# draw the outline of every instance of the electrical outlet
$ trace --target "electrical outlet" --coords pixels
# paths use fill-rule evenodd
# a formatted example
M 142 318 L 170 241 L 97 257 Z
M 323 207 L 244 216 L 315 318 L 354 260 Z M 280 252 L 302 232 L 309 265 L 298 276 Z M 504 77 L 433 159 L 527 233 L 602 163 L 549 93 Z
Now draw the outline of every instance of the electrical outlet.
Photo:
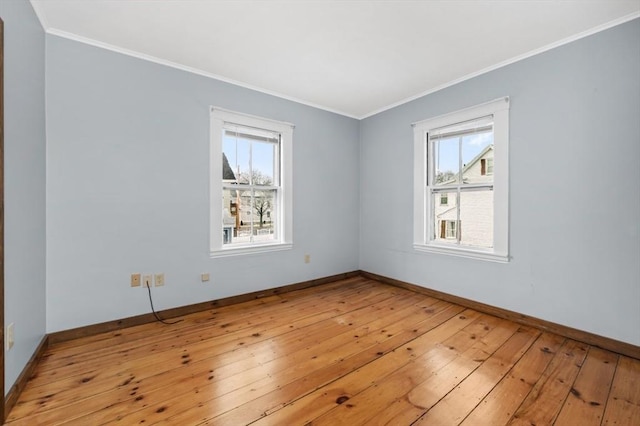
M 15 342 L 14 329 L 14 323 L 12 323 L 7 326 L 6 339 L 6 349 L 9 350 L 13 347 Z
M 141 274 L 139 273 L 133 273 L 135 274 L 131 274 L 131 287 L 139 287 L 141 284 Z
M 304 257 L 304 263 L 308 264 L 309 262 L 310 264 L 310 256 L 309 254 L 305 254 Z
M 164 273 L 157 273 L 159 274 L 155 274 L 155 287 L 164 286 L 165 280 Z
M 210 280 L 210 274 L 208 273 L 202 273 L 201 276 L 201 280 L 202 282 L 206 282 Z
M 144 275 L 143 278 L 143 283 L 145 287 L 150 287 L 152 284 L 152 275 Z

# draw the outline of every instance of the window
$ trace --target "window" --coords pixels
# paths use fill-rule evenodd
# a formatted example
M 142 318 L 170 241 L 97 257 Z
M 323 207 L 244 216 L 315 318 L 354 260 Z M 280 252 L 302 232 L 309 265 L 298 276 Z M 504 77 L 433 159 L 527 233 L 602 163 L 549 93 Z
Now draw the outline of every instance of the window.
M 422 121 L 414 124 L 414 249 L 421 251 L 443 253 L 504 262 L 508 261 L 508 121 L 509 98 L 502 98 L 488 103 Z
M 292 243 L 292 141 L 293 125 L 238 113 L 211 107 L 210 181 L 210 221 L 210 250 L 212 257 L 292 248 Z
M 480 158 L 481 166 L 481 175 L 492 175 L 493 173 L 493 158 L 482 158 L 481 160 Z
M 453 239 L 457 238 L 456 227 L 457 229 L 456 225 L 457 221 L 441 221 L 441 238 L 452 239 Z

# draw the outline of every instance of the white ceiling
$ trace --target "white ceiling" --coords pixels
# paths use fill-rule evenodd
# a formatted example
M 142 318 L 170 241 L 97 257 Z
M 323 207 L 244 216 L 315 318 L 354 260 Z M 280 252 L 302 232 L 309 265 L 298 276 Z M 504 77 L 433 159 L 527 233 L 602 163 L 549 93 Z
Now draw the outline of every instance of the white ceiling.
M 48 32 L 178 67 L 353 117 L 362 118 L 464 79 L 594 32 L 640 16 L 640 0 L 622 1 L 612 0 L 428 1 L 308 1 L 130 0 L 31 0 L 44 27 Z

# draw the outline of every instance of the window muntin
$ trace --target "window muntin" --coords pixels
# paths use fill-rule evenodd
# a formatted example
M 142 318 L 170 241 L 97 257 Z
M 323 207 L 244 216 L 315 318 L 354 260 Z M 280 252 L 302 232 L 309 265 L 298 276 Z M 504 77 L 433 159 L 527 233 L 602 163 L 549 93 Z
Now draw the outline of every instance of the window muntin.
M 415 159 L 414 164 L 414 246 L 417 250 L 444 253 L 500 261 L 508 261 L 508 114 L 509 102 L 507 97 L 481 105 L 430 119 L 414 124 Z M 447 200 L 446 204 L 442 203 L 443 198 Z
M 429 131 L 426 135 L 427 152 L 433 157 L 432 167 L 428 167 L 427 191 L 442 196 L 452 191 L 452 203 L 447 203 L 446 209 L 435 205 L 426 220 L 430 221 L 428 226 L 435 231 L 429 238 L 433 241 L 438 241 L 462 245 L 493 248 L 492 228 L 482 215 L 482 221 L 473 212 L 492 210 L 493 200 L 491 192 L 493 188 L 492 176 L 486 176 L 486 159 L 493 156 L 493 116 L 488 116 L 462 123 L 458 123 Z M 466 217 L 464 223 L 472 228 L 474 237 L 462 239 L 462 233 L 454 230 L 462 219 L 463 213 Z M 442 237 L 443 229 L 447 229 L 446 236 Z M 438 236 L 438 223 L 442 228 Z
M 211 256 L 219 256 L 287 248 L 291 247 L 292 214 L 291 197 L 291 149 L 292 125 L 237 113 L 212 107 L 211 123 Z
M 228 161 L 233 177 L 223 169 L 223 209 L 225 213 L 223 217 L 223 245 L 233 245 L 275 241 L 278 237 L 278 223 L 270 219 L 271 212 L 277 210 L 280 190 L 280 158 L 278 154 L 280 149 L 280 134 L 255 129 L 243 128 L 237 125 L 227 124 L 223 130 L 222 162 Z M 231 232 L 227 229 L 232 225 Z

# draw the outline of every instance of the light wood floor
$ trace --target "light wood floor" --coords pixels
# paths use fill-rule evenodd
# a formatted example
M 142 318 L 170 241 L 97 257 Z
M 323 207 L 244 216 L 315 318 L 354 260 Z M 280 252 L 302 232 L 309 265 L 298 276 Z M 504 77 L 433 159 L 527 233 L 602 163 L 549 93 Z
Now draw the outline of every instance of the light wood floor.
M 8 418 L 9 425 L 99 425 L 103 424 L 226 425 L 459 425 L 640 425 L 640 361 L 401 289 L 358 277 L 326 285 L 190 315 L 177 325 L 154 323 L 58 344 L 50 347 Z

